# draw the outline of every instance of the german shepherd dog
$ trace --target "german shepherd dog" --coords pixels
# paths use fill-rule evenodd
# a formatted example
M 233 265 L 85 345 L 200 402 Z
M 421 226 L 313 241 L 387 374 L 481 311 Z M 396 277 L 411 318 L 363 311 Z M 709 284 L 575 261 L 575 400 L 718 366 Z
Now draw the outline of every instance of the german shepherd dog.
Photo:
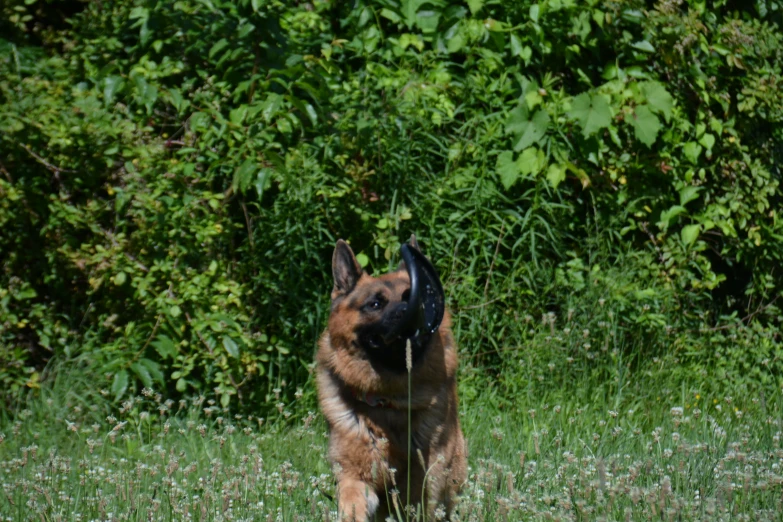
M 458 417 L 457 372 L 457 352 L 440 280 L 433 266 L 419 248 L 413 236 L 401 249 L 403 261 L 398 270 L 376 278 L 364 273 L 347 242 L 339 239 L 334 250 L 332 265 L 334 283 L 328 327 L 320 339 L 316 358 L 319 403 L 330 430 L 329 455 L 336 476 L 338 508 L 341 520 L 363 522 L 369 519 L 384 520 L 388 515 L 403 516 L 407 506 L 421 506 L 430 519 L 439 507 L 449 514 L 459 489 L 467 476 L 467 449 Z

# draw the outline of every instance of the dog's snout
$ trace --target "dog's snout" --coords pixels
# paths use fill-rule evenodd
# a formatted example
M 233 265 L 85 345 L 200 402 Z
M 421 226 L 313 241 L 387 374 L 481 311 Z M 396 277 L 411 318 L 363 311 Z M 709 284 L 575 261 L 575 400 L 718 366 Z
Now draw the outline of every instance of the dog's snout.
M 393 315 L 395 320 L 400 320 L 404 316 L 407 311 L 407 306 L 406 302 L 403 302 L 394 309 Z

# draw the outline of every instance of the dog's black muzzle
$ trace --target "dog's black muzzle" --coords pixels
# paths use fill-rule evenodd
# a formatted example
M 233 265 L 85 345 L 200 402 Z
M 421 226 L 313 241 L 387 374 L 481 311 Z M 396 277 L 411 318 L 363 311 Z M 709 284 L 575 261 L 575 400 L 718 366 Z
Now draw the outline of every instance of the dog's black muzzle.
M 423 354 L 429 341 L 440 325 L 445 312 L 445 298 L 441 282 L 433 265 L 417 248 L 404 244 L 400 250 L 411 284 L 401 303 L 386 311 L 380 321 L 362 328 L 359 334 L 360 343 L 370 349 L 370 358 L 395 371 L 405 371 L 405 348 L 408 340 L 411 340 L 413 364 Z
M 410 280 L 410 288 L 407 301 L 400 304 L 386 314 L 383 321 L 388 328 L 383 337 L 384 343 L 388 345 L 400 340 L 404 341 L 411 338 L 412 342 L 421 341 L 423 336 L 428 337 L 436 331 L 440 325 L 445 311 L 445 298 L 441 282 L 434 267 L 426 257 L 417 249 L 405 243 L 401 248 L 401 252 Z

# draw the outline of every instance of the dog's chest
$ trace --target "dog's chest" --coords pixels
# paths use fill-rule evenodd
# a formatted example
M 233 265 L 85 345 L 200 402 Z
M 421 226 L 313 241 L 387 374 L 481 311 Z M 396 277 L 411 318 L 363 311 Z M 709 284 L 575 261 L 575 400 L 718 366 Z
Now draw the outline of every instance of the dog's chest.
M 386 410 L 371 409 L 370 411 L 358 416 L 359 424 L 359 429 L 366 433 L 366 439 L 372 446 L 375 457 L 389 462 L 392 467 L 399 467 L 407 463 L 410 437 L 410 450 L 413 458 L 417 458 L 417 453 L 429 454 L 431 447 L 439 441 L 442 426 L 439 422 L 434 427 L 431 422 L 424 422 L 424 419 L 432 420 L 430 416 L 415 412 L 411 414 L 411 428 L 409 433 L 408 424 L 408 412 L 399 410 L 390 411 Z

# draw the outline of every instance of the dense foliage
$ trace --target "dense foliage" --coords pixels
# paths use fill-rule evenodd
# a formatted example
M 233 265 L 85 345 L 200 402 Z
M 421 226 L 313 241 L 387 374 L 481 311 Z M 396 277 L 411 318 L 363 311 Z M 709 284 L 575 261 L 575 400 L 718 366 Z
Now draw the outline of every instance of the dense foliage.
M 83 3 L 10 0 L 0 12 L 0 346 L 0 388 L 7 399 L 38 385 L 46 360 L 74 359 L 117 399 L 136 386 L 167 386 L 180 392 L 215 393 L 225 405 L 234 397 L 258 405 L 305 386 L 314 346 L 328 311 L 331 251 L 336 238 L 347 238 L 369 270 L 393 268 L 400 242 L 415 231 L 443 275 L 467 368 L 489 369 L 514 394 L 522 387 L 567 385 L 574 375 L 616 367 L 643 374 L 657 368 L 707 385 L 758 386 L 776 382 L 783 369 L 777 297 L 783 288 L 783 221 L 780 214 L 783 149 L 783 7 L 776 1 L 738 2 L 574 0 L 514 1 L 379 0 L 287 2 L 272 0 L 132 0 Z M 585 339 L 590 329 L 603 340 L 593 348 Z

